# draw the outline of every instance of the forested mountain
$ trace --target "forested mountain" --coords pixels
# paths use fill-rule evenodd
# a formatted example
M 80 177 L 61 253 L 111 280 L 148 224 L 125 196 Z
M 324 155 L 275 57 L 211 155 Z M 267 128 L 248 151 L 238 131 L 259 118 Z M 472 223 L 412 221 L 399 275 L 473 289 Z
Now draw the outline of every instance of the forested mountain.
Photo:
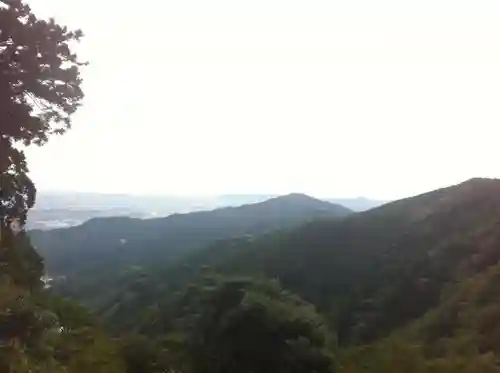
M 84 99 L 80 67 L 86 64 L 71 50 L 84 34 L 50 20 L 39 19 L 22 0 L 0 0 L 0 373 L 412 373 L 500 373 L 500 180 L 472 179 L 464 183 L 355 213 L 344 207 L 297 194 L 262 201 L 263 196 L 224 196 L 225 203 L 238 204 L 250 197 L 255 204 L 144 220 L 128 217 L 95 218 L 73 228 L 26 233 L 25 222 L 36 201 L 37 189 L 30 177 L 24 148 L 47 143 L 53 134 L 62 134 L 71 127 L 72 117 Z M 44 260 L 38 253 L 44 254 L 50 273 L 67 275 L 67 281 L 55 281 L 53 289 L 46 289 Z M 87 219 L 92 213 L 85 203 L 79 219 Z M 353 200 L 357 210 L 365 210 L 366 200 Z M 36 241 L 39 253 L 33 247 L 31 237 Z M 46 212 L 41 204 L 38 211 Z
M 131 265 L 147 265 L 164 266 L 182 257 L 192 250 L 196 249 L 218 240 L 247 235 L 256 235 L 300 224 L 312 219 L 324 217 L 343 217 L 349 215 L 351 211 L 341 206 L 317 200 L 302 194 L 292 194 L 254 204 L 186 214 L 175 214 L 165 218 L 144 220 L 122 217 L 93 219 L 79 226 L 48 231 L 32 231 L 31 236 L 39 251 L 45 258 L 49 273 L 56 275 L 71 275 L 83 269 L 94 270 L 98 267 L 108 266 L 107 271 L 111 269 L 122 269 Z
M 463 327 L 472 332 L 464 348 L 474 348 L 474 337 L 484 340 L 480 353 L 491 351 L 497 346 L 490 329 L 481 329 L 482 323 L 496 323 L 494 292 L 500 287 L 495 269 L 500 257 L 500 180 L 473 179 L 459 185 L 391 203 L 376 209 L 337 220 L 321 219 L 288 231 L 273 232 L 257 238 L 242 237 L 216 243 L 192 255 L 181 263 L 161 273 L 143 273 L 129 278 L 121 296 L 111 299 L 107 308 L 101 310 L 101 315 L 117 330 L 134 327 L 138 333 L 166 334 L 172 330 L 172 321 L 183 313 L 176 300 L 187 284 L 197 284 L 209 273 L 232 275 L 263 275 L 279 280 L 283 286 L 296 292 L 308 301 L 318 306 L 336 333 L 343 348 L 369 342 L 388 353 L 391 339 L 386 342 L 385 337 L 399 334 L 398 346 L 423 343 L 430 337 L 446 351 L 446 340 L 454 337 Z M 478 301 L 474 288 L 486 294 Z M 466 314 L 473 315 L 478 319 L 471 323 Z M 424 359 L 424 354 L 418 353 L 418 359 Z M 365 350 L 366 359 L 372 358 Z M 460 299 L 466 299 L 468 303 L 461 303 Z
M 96 311 L 97 315 L 121 340 L 120 345 L 123 362 L 130 372 L 160 372 L 168 367 L 187 372 L 208 371 L 212 372 L 291 371 L 299 365 L 297 372 L 329 371 L 333 369 L 343 373 L 394 373 L 403 371 L 446 373 L 498 372 L 500 343 L 496 332 L 500 313 L 496 300 L 500 287 L 498 263 L 500 259 L 500 180 L 472 179 L 464 183 L 395 202 L 362 213 L 348 214 L 341 219 L 322 216 L 298 226 L 217 240 L 174 261 L 151 267 L 133 267 L 119 274 L 113 272 L 114 263 L 103 261 L 98 269 L 82 272 L 68 293 L 83 300 L 91 299 L 98 283 L 107 290 Z M 324 204 L 300 195 L 286 197 L 310 203 L 322 209 Z M 225 217 L 238 208 L 212 211 Z M 244 207 L 245 211 L 263 206 L 259 204 Z M 266 202 L 281 205 L 283 199 Z
M 228 194 L 209 196 L 179 196 L 108 194 L 72 192 L 39 192 L 37 196 L 37 202 L 35 206 L 30 212 L 26 225 L 28 230 L 34 230 L 38 229 L 45 230 L 69 227 L 79 225 L 90 219 L 100 217 L 112 217 L 123 216 L 137 218 L 154 218 L 165 217 L 175 213 L 188 213 L 228 207 L 234 207 L 262 202 L 280 195 L 248 194 Z M 328 198 L 323 200 L 328 202 L 341 205 L 353 211 L 364 211 L 387 202 L 363 198 L 350 198 L 336 199 Z
M 39 251 L 45 257 L 47 266 L 50 272 L 67 275 L 86 267 L 91 267 L 109 260 L 114 264 L 136 265 L 157 263 L 161 261 L 165 264 L 185 254 L 186 250 L 197 248 L 217 240 L 248 234 L 260 234 L 302 223 L 314 218 L 327 217 L 344 217 L 352 212 L 344 207 L 313 199 L 305 195 L 293 194 L 255 204 L 184 214 L 175 214 L 165 218 L 153 219 L 137 219 L 124 217 L 106 218 L 95 218 L 79 226 L 48 231 L 32 231 L 31 236 Z
M 500 373 L 500 180 L 476 179 L 356 214 L 343 207 L 296 194 L 272 199 L 250 205 L 147 220 L 120 217 L 92 219 L 79 227 L 32 233 L 52 272 L 69 275 L 69 281 L 56 282 L 52 291 L 44 286 L 45 265 L 23 226 L 36 200 L 37 190 L 28 173 L 24 147 L 46 144 L 52 134 L 61 134 L 70 128 L 71 118 L 83 100 L 79 67 L 84 65 L 70 49 L 83 36 L 80 30 L 72 31 L 52 20 L 39 20 L 21 0 L 0 0 L 0 251 L 0 372 L 14 373 L 362 373 Z M 93 307 L 96 319 L 75 300 Z M 233 204 L 240 196 L 226 196 Z

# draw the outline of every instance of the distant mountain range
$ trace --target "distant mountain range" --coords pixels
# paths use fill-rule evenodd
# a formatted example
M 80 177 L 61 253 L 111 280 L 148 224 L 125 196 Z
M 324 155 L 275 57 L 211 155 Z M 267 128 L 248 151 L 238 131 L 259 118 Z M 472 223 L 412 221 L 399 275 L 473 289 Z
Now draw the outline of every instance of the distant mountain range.
M 50 229 L 68 227 L 78 225 L 92 218 L 101 217 L 126 216 L 136 218 L 145 218 L 164 217 L 176 213 L 185 213 L 262 202 L 269 199 L 278 197 L 278 195 L 253 194 L 228 194 L 216 196 L 195 196 L 191 197 L 169 196 L 140 196 L 121 194 L 82 193 L 58 192 L 39 192 L 36 205 L 30 212 L 27 224 L 28 229 Z M 344 206 L 354 211 L 364 211 L 385 203 L 385 201 L 372 200 L 361 197 L 353 199 L 325 199 L 326 201 Z
M 195 283 L 207 271 L 228 275 L 250 275 L 261 274 L 277 279 L 285 286 L 319 307 L 333 325 L 342 344 L 374 341 L 390 333 L 424 316 L 430 309 L 437 309 L 440 317 L 416 326 L 427 333 L 437 333 L 449 338 L 452 330 L 468 327 L 472 336 L 475 326 L 464 316 L 461 322 L 442 299 L 447 299 L 453 306 L 476 312 L 484 312 L 498 300 L 500 247 L 500 180 L 473 179 L 461 184 L 390 203 L 369 211 L 350 214 L 331 205 L 331 214 L 340 216 L 334 219 L 319 219 L 311 216 L 310 212 L 330 205 L 324 202 L 293 195 L 251 207 L 228 209 L 237 212 L 249 208 L 268 213 L 276 203 L 312 206 L 302 225 L 258 235 L 226 235 L 229 239 L 215 240 L 199 250 L 191 251 L 177 262 L 163 263 L 154 270 L 150 267 L 121 273 L 113 282 L 107 277 L 115 262 L 81 276 L 64 291 L 86 302 L 101 294 L 100 314 L 116 328 L 124 330 L 136 327 L 139 314 L 146 329 L 151 318 L 147 313 L 161 299 L 166 299 L 187 285 Z M 485 293 L 480 300 L 467 287 L 483 289 Z M 464 303 L 451 295 L 461 293 L 469 302 Z M 218 220 L 208 212 L 206 222 Z M 489 320 L 477 313 L 477 320 Z M 495 320 L 499 320 L 500 311 L 495 311 Z M 158 315 L 168 314 L 165 307 Z M 477 333 L 488 334 L 487 328 Z M 45 253 L 50 261 L 51 250 Z M 119 260 L 120 254 L 116 251 L 115 260 Z M 81 250 L 94 247 L 82 245 Z M 478 273 L 483 280 L 474 279 Z M 488 273 L 490 267 L 497 272 Z M 109 289 L 116 290 L 110 296 Z M 449 324 L 449 319 L 458 324 Z
M 247 235 L 257 235 L 276 230 L 289 228 L 313 219 L 343 217 L 353 212 L 342 206 L 315 199 L 302 194 L 291 194 L 270 199 L 262 202 L 235 207 L 228 207 L 207 211 L 202 211 L 183 214 L 173 214 L 165 218 L 143 219 L 124 217 L 93 218 L 80 225 L 68 228 L 49 230 L 32 230 L 30 234 L 39 252 L 45 257 L 48 270 L 59 275 L 65 275 L 74 273 L 84 268 L 92 268 L 109 262 L 115 267 L 134 265 L 154 265 L 160 263 L 165 264 L 183 256 L 189 251 L 220 240 Z
M 462 372 L 497 372 L 500 359 L 499 305 L 500 285 L 500 180 L 472 179 L 461 184 L 393 202 L 367 211 L 354 213 L 344 207 L 296 193 L 244 206 L 173 215 L 162 219 L 97 218 L 73 228 L 31 232 L 32 238 L 46 258 L 50 270 L 68 277 L 55 280 L 52 292 L 80 300 L 94 311 L 100 321 L 118 335 L 122 333 L 142 335 L 146 340 L 171 342 L 190 330 L 191 315 L 223 309 L 229 310 L 223 324 L 234 317 L 233 306 L 246 307 L 250 298 L 258 302 L 258 312 L 250 313 L 250 329 L 254 328 L 255 315 L 269 315 L 261 312 L 272 297 L 268 293 L 262 294 L 235 287 L 245 278 L 269 278 L 284 288 L 281 294 L 295 294 L 314 305 L 323 316 L 337 344 L 339 373 Z M 208 279 L 233 278 L 229 291 L 213 293 L 216 288 Z M 215 302 L 206 302 L 195 297 L 198 291 L 219 294 Z M 292 330 L 291 336 L 304 324 L 298 323 Z M 284 308 L 272 308 L 275 313 L 282 313 Z

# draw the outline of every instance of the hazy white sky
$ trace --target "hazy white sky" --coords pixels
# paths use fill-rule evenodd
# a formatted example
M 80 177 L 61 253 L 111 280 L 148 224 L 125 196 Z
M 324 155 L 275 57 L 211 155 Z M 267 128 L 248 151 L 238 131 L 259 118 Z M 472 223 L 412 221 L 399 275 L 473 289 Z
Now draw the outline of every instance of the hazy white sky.
M 39 14 L 56 16 L 59 21 L 83 29 L 87 36 L 77 50 L 91 63 L 84 73 L 85 103 L 74 119 L 74 129 L 45 147 L 28 151 L 32 174 L 39 188 L 110 192 L 185 194 L 303 192 L 318 196 L 342 197 L 363 195 L 374 198 L 399 198 L 480 176 L 500 176 L 500 2 L 496 0 L 327 0 L 155 0 L 146 2 L 59 0 L 30 0 Z

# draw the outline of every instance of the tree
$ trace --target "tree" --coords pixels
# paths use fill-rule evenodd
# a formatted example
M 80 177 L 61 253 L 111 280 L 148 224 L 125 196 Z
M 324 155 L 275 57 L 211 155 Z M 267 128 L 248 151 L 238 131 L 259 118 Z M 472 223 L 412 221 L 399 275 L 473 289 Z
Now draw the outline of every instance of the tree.
M 81 86 L 80 67 L 84 65 L 70 49 L 70 44 L 79 41 L 83 35 L 80 30 L 72 31 L 56 23 L 54 19 L 46 20 L 38 19 L 27 5 L 20 0 L 0 0 L 0 222 L 4 231 L 7 223 L 17 217 L 23 224 L 28 210 L 33 206 L 36 194 L 35 186 L 28 175 L 28 167 L 24 153 L 20 146 L 43 145 L 47 143 L 50 135 L 64 133 L 71 125 L 71 116 L 78 108 L 83 97 Z
M 36 194 L 35 186 L 28 176 L 28 166 L 21 146 L 45 145 L 51 135 L 64 133 L 71 125 L 71 117 L 80 105 L 83 95 L 81 88 L 80 67 L 84 65 L 70 49 L 71 43 L 80 41 L 82 31 L 71 31 L 52 20 L 39 20 L 21 0 L 0 0 L 0 234 L 0 371 L 16 373 L 32 372 L 43 373 L 72 372 L 123 372 L 124 368 L 118 357 L 118 351 L 113 343 L 88 321 L 89 317 L 78 307 L 62 301 L 53 301 L 40 291 L 43 262 L 34 249 L 24 229 L 5 229 L 17 222 L 24 224 L 27 212 L 34 205 Z
M 17 285 L 30 290 L 38 290 L 42 288 L 43 284 L 41 280 L 44 273 L 44 269 L 43 260 L 31 244 L 29 236 L 26 232 L 22 232 L 11 241 L 9 247 L 0 247 L 0 272 L 10 277 L 11 281 Z
M 191 299 L 199 298 L 200 302 L 193 301 L 202 308 L 193 327 L 189 344 L 189 349 L 194 372 L 213 373 L 228 373 L 235 372 L 244 373 L 259 372 L 263 373 L 325 372 L 330 370 L 333 362 L 328 335 L 327 327 L 313 306 L 294 295 L 282 289 L 278 282 L 245 278 L 221 280 L 216 286 L 201 288 L 200 298 L 189 295 Z

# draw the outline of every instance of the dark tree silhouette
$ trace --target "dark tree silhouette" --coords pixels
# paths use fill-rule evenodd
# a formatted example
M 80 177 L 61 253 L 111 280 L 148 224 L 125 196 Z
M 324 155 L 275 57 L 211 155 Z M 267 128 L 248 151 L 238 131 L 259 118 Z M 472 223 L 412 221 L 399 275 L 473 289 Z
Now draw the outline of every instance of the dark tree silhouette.
M 83 34 L 80 30 L 72 31 L 56 23 L 54 19 L 46 20 L 38 19 L 27 5 L 20 0 L 0 0 L 0 221 L 3 228 L 11 219 L 18 218 L 24 223 L 27 211 L 33 206 L 37 190 L 28 175 L 28 167 L 22 146 L 44 145 L 52 134 L 63 134 L 71 125 L 71 116 L 78 108 L 83 97 L 80 75 L 80 67 L 84 65 L 70 49 L 71 43 L 79 41 Z

